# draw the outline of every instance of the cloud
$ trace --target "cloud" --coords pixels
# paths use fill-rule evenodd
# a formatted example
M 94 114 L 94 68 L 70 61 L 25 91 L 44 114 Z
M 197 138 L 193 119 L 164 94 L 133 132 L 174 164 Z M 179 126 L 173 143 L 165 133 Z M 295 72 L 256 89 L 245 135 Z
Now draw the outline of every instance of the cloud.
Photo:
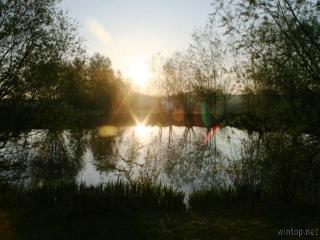
M 106 30 L 102 24 L 96 20 L 92 19 L 87 21 L 87 25 L 89 29 L 90 32 L 104 45 L 108 45 L 111 41 L 111 37 L 110 33 Z

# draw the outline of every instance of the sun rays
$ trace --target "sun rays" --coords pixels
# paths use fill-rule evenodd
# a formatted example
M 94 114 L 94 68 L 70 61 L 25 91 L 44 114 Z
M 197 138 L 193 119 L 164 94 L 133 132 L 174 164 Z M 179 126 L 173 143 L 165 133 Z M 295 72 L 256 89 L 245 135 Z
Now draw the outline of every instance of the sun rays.
M 149 65 L 144 61 L 142 60 L 134 60 L 136 61 L 132 62 L 129 68 L 129 77 L 133 82 L 134 85 L 140 88 L 142 88 L 146 87 L 147 84 L 151 77 L 151 73 Z

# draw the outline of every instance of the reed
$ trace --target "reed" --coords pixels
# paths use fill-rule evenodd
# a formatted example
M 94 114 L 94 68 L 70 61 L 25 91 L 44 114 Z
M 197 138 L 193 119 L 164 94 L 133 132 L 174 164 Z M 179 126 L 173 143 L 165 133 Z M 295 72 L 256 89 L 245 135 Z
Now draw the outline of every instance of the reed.
M 110 183 L 102 184 L 95 186 L 88 186 L 83 183 L 65 182 L 40 186 L 36 186 L 25 188 L 14 186 L 3 186 L 2 188 L 7 202 L 17 202 L 27 207 L 61 207 L 70 209 L 74 209 L 93 212 L 100 212 L 106 210 L 122 209 L 153 210 L 161 210 L 184 211 L 185 207 L 184 201 L 184 193 L 176 191 L 172 188 L 164 185 L 139 182 L 133 182 L 131 183 L 120 181 Z

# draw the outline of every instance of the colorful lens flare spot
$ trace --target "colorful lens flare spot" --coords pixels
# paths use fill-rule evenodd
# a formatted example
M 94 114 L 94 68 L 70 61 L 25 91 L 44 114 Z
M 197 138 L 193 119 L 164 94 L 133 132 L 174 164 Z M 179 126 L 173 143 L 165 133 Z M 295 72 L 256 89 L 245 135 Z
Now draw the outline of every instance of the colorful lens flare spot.
M 206 144 L 210 143 L 212 139 L 216 133 L 220 128 L 221 126 L 218 124 L 216 125 L 210 129 L 207 135 L 205 136 L 203 140 L 204 144 Z

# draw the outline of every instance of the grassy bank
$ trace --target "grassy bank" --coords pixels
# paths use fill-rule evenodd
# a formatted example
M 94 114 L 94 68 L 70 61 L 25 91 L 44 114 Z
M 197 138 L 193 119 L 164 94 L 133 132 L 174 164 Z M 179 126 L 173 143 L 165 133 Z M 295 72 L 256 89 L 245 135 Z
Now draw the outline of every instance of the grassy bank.
M 295 205 L 287 205 L 280 203 L 257 203 L 253 205 L 246 204 L 242 201 L 238 201 L 229 195 L 205 192 L 198 192 L 190 195 L 190 208 L 186 210 L 183 201 L 184 195 L 164 186 L 136 183 L 130 184 L 118 183 L 94 187 L 69 183 L 25 189 L 12 186 L 1 185 L 0 208 L 0 239 L 223 239 L 277 239 L 278 230 L 284 228 L 318 228 L 319 218 L 318 210 Z M 287 239 L 283 237 L 278 239 Z

